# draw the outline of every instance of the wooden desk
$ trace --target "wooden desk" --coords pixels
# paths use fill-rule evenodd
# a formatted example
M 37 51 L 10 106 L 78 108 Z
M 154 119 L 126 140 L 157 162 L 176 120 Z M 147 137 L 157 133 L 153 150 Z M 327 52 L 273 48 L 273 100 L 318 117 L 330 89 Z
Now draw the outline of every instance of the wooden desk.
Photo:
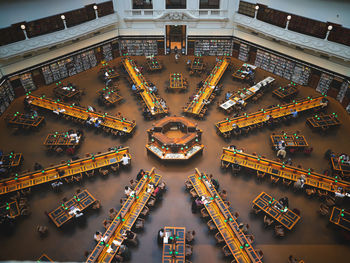
M 0 156 L 0 162 L 3 162 L 0 165 L 1 168 L 13 168 L 18 167 L 21 163 L 23 159 L 22 153 L 14 153 L 12 152 L 8 154 L 4 154 Z
M 80 99 L 81 93 L 82 93 L 77 87 L 73 86 L 65 85 L 58 83 L 56 83 L 56 87 L 54 89 L 54 95 L 59 98 L 66 101 L 77 99 Z
M 335 114 L 331 114 L 327 115 L 316 115 L 312 117 L 308 118 L 307 118 L 306 122 L 312 129 L 316 129 L 317 130 L 326 128 L 327 129 L 331 127 L 335 127 L 340 125 L 342 123 L 337 119 L 337 115 Z
M 82 212 L 94 203 L 96 200 L 87 190 L 83 190 L 83 191 L 78 194 L 77 194 L 72 198 L 55 209 L 48 214 L 49 218 L 54 222 L 57 227 L 60 227 L 74 217 L 75 215 L 70 213 L 70 211 L 76 208 L 77 208 Z
M 12 201 L 14 202 L 7 203 L 1 206 L 0 207 L 0 217 L 4 217 L 8 215 L 12 218 L 15 218 L 20 215 L 20 212 L 17 201 Z
M 298 168 L 293 166 L 285 165 L 283 163 L 277 162 L 258 156 L 232 150 L 233 149 L 223 148 L 223 153 L 221 156 L 221 163 L 226 162 L 249 168 L 258 171 L 263 172 L 282 178 L 296 182 L 302 175 L 305 179 L 305 185 L 315 188 L 335 193 L 338 189 L 338 187 L 344 188 L 344 191 L 350 194 L 350 182 L 327 176 L 321 174 Z
M 55 262 L 53 260 L 44 253 L 44 255 L 43 253 L 37 261 L 38 262 Z
M 63 103 L 58 102 L 44 97 L 40 97 L 32 95 L 26 97 L 29 104 L 35 106 L 46 109 L 50 111 L 59 111 L 59 114 L 65 115 L 85 121 L 90 117 L 93 118 L 102 118 L 103 122 L 99 125 L 111 129 L 120 131 L 126 134 L 131 134 L 134 130 L 136 123 L 129 121 L 124 118 L 115 117 L 111 115 L 98 113 L 99 112 L 91 112 L 84 108 Z
M 113 105 L 117 103 L 123 99 L 118 93 L 117 88 L 113 87 L 106 87 L 104 88 L 97 93 L 99 93 L 99 97 L 103 103 L 109 105 Z
M 161 65 L 156 57 L 152 56 L 152 58 L 148 58 L 146 59 L 148 70 L 152 72 L 155 71 L 161 70 L 162 69 L 162 65 Z
M 112 151 L 90 156 L 88 157 L 49 167 L 41 171 L 37 171 L 26 173 L 13 177 L 7 178 L 0 180 L 0 195 L 20 190 L 26 188 L 41 184 L 50 182 L 64 178 L 70 176 L 97 169 L 102 167 L 106 167 L 120 162 L 124 154 L 126 154 L 131 158 L 128 147 L 113 151 Z
M 192 71 L 197 71 L 201 72 L 202 71 L 204 66 L 203 59 L 199 57 L 195 57 L 192 61 L 191 66 L 192 67 L 190 67 Z
M 35 117 L 29 114 L 22 114 L 18 112 L 13 115 L 7 115 L 6 120 L 9 125 L 21 128 L 21 127 L 26 128 L 38 128 L 44 121 L 44 117 L 40 116 L 37 116 Z
M 184 110 L 185 113 L 195 116 L 199 116 L 199 115 L 205 104 L 205 100 L 209 100 L 210 95 L 212 94 L 215 87 L 218 83 L 228 66 L 230 62 L 229 58 L 224 58 L 219 60 L 219 61 L 216 65 L 212 70 L 211 73 L 206 79 L 203 85 L 196 95 L 198 98 L 191 101 L 190 103 Z
M 82 138 L 80 138 L 78 142 L 69 137 L 68 132 L 66 133 L 56 133 L 58 132 L 54 133 L 48 134 L 44 142 L 44 145 L 47 146 L 77 146 L 81 144 Z
M 350 173 L 350 164 L 343 163 L 343 161 L 340 161 L 339 163 L 339 158 L 336 158 L 332 157 L 331 160 L 332 167 L 333 171 L 334 171 L 343 175 L 344 176 L 348 176 Z
M 260 111 L 248 114 L 233 118 L 226 118 L 226 120 L 221 121 L 215 124 L 218 133 L 222 134 L 233 131 L 233 124 L 235 124 L 240 128 L 246 127 L 257 124 L 266 122 L 269 118 L 270 115 L 275 119 L 286 116 L 291 115 L 295 109 L 298 113 L 305 111 L 322 107 L 322 103 L 323 95 L 315 98 L 308 98 L 280 106 L 265 110 L 263 109 Z
M 285 142 L 285 146 L 288 150 L 288 148 L 305 149 L 304 148 L 309 146 L 304 136 L 295 134 L 291 135 L 284 134 L 282 135 L 272 135 L 270 136 L 273 148 L 278 147 L 278 143 L 283 140 Z
M 163 246 L 162 263 L 185 263 L 185 259 L 186 239 L 186 231 L 185 227 L 165 227 L 164 229 L 164 233 L 168 233 L 165 235 L 169 235 L 168 238 L 164 238 L 164 240 L 168 240 L 167 242 L 163 242 Z
M 115 69 L 111 67 L 106 64 L 106 66 L 102 67 L 99 72 L 99 75 L 102 80 L 112 80 L 119 77 L 120 75 Z M 109 75 L 107 76 L 106 77 L 106 72 Z
M 224 203 L 213 186 L 208 180 L 208 175 L 202 176 L 198 169 L 195 169 L 196 173 L 188 177 L 195 190 L 200 197 L 204 196 L 207 201 L 204 205 L 210 216 L 223 237 L 233 256 L 237 262 L 262 262 L 258 255 L 248 240 L 244 233 L 240 230 L 237 222 L 229 210 L 229 209 Z
M 185 86 L 185 80 L 184 82 L 183 75 L 180 73 L 172 73 L 171 75 L 170 73 L 169 81 L 170 85 L 169 88 L 170 92 L 172 90 L 186 90 L 187 88 L 186 84 Z
M 138 89 L 140 95 L 144 101 L 147 107 L 153 116 L 164 115 L 168 114 L 168 108 L 163 108 L 161 104 L 160 103 L 160 98 L 153 93 L 154 92 L 149 91 L 149 85 L 142 74 L 139 72 L 133 60 L 129 58 L 123 58 L 122 62 L 131 79 L 137 88 L 137 91 Z M 156 107 L 156 110 L 153 109 Z
M 248 79 L 249 75 L 250 76 L 246 70 L 248 66 L 249 67 L 254 71 L 256 68 L 256 66 L 245 63 L 244 63 L 241 68 L 236 71 L 232 74 L 232 77 L 235 79 L 244 80 Z
M 289 209 L 285 212 L 284 213 L 284 209 L 285 208 L 281 209 L 277 207 L 278 202 L 279 201 L 273 198 L 269 195 L 264 192 L 263 191 L 260 195 L 253 200 L 253 204 L 259 208 L 268 215 L 278 222 L 287 229 L 291 230 L 300 219 L 300 216 L 296 214 L 292 211 Z
M 280 99 L 283 100 L 288 100 L 295 96 L 298 92 L 299 91 L 295 83 L 291 83 L 284 87 L 280 87 L 276 89 L 273 91 L 273 95 L 274 95 Z
M 99 242 L 89 256 L 86 262 L 90 263 L 97 262 L 111 262 L 118 251 L 120 247 L 124 240 L 123 232 L 131 229 L 139 215 L 142 210 L 148 201 L 152 193 L 151 191 L 147 191 L 149 182 L 157 186 L 162 177 L 155 172 L 153 167 L 148 176 L 144 176 L 138 183 L 134 190 L 136 194 L 133 196 L 129 196 L 127 200 L 122 207 L 102 237 L 106 240 Z M 112 251 L 107 251 L 112 248 Z
M 350 231 L 350 213 L 344 209 L 341 209 L 337 207 L 333 207 L 333 208 L 329 221 L 334 224 L 348 231 Z

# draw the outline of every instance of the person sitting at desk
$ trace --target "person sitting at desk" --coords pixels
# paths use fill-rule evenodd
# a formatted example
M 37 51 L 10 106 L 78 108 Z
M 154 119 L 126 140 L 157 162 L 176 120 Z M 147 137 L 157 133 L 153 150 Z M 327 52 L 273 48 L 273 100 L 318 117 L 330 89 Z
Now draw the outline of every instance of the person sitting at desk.
M 107 79 L 109 76 L 110 76 L 108 72 L 108 70 L 107 72 L 106 70 L 104 74 Z
M 121 159 L 122 165 L 125 166 L 129 165 L 130 161 L 130 158 L 126 155 L 128 154 L 124 154 L 122 158 Z
M 43 170 L 44 169 L 42 165 L 37 162 L 36 161 L 34 165 L 34 169 L 35 171 L 39 170 Z
M 248 224 L 240 223 L 239 225 L 239 229 L 245 234 L 249 233 L 248 232 L 249 225 Z
M 295 118 L 299 115 L 298 114 L 297 110 L 295 110 L 291 109 L 291 113 L 293 118 Z
M 140 181 L 145 174 L 146 174 L 144 170 L 142 169 L 140 169 L 139 173 L 137 175 L 136 180 L 139 181 Z
M 304 175 L 301 175 L 300 179 L 299 177 L 298 180 L 294 183 L 294 187 L 297 189 L 299 189 L 303 188 L 304 184 L 305 184 L 306 180 Z
M 132 90 L 132 91 L 136 92 L 137 90 L 137 88 L 134 83 L 131 88 Z
M 189 65 L 190 67 L 191 61 L 189 58 L 186 63 L 188 67 Z
M 97 243 L 98 242 L 102 239 L 103 236 L 102 233 L 97 231 L 94 235 L 94 239 Z
M 280 199 L 279 202 L 283 207 L 287 207 L 288 209 L 289 205 L 289 202 L 288 197 L 284 197 Z
M 133 191 L 129 186 L 125 186 L 125 190 L 124 191 L 126 196 L 130 196 L 130 195 Z
M 326 98 L 322 98 L 321 103 L 320 101 L 320 106 L 323 108 L 327 106 L 328 104 L 328 100 Z
M 279 150 L 277 152 L 277 157 L 281 156 L 283 159 L 286 157 L 285 143 L 284 142 L 280 145 L 282 146 L 279 146 Z
M 157 243 L 160 245 L 164 244 L 163 243 L 163 239 L 165 235 L 165 233 L 164 228 L 161 228 L 158 232 L 157 239 Z
M 122 244 L 119 249 L 117 255 L 115 257 L 118 262 L 122 262 L 130 260 L 130 251 L 126 245 Z
M 225 95 L 225 100 L 229 100 L 229 98 L 233 95 L 229 92 L 228 91 Z
M 220 186 L 218 181 L 216 179 L 212 178 L 211 181 L 212 185 L 214 186 L 216 190 L 218 190 Z

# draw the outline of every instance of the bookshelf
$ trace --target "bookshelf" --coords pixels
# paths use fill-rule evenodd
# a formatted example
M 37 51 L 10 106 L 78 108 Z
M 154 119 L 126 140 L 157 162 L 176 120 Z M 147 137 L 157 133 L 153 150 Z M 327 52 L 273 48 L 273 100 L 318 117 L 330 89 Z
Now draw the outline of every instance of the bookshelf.
M 31 91 L 36 89 L 36 85 L 34 83 L 32 78 L 32 74 L 30 73 L 25 73 L 27 74 L 23 74 L 20 76 L 20 80 L 22 85 L 26 92 L 27 91 Z
M 129 56 L 143 56 L 158 55 L 157 42 L 156 40 L 121 40 L 120 43 L 120 48 L 121 52 L 126 51 L 127 52 Z
M 44 76 L 45 83 L 46 85 L 50 84 L 54 82 L 52 73 L 50 68 L 47 64 L 47 66 L 44 66 L 41 68 L 43 76 Z
M 321 93 L 327 94 L 327 92 L 330 87 L 331 82 L 333 81 L 333 77 L 327 74 L 323 73 L 322 73 L 317 87 L 316 90 L 317 91 Z
M 345 80 L 344 80 L 342 84 L 339 92 L 336 98 L 340 103 L 342 102 L 345 96 L 349 89 L 350 83 L 349 81 Z
M 250 46 L 249 46 L 245 44 L 241 43 L 239 51 L 238 59 L 242 61 L 247 62 L 249 58 L 249 54 Z
M 10 83 L 10 81 L 6 80 L 0 86 L 0 115 L 2 115 L 14 99 L 14 92 L 12 87 Z
M 194 55 L 197 56 L 222 56 L 227 55 L 232 56 L 233 45 L 232 40 L 196 40 L 194 44 Z
M 112 48 L 111 44 L 107 44 L 107 45 L 102 46 L 103 56 L 104 59 L 102 60 L 107 61 L 111 61 L 113 59 Z

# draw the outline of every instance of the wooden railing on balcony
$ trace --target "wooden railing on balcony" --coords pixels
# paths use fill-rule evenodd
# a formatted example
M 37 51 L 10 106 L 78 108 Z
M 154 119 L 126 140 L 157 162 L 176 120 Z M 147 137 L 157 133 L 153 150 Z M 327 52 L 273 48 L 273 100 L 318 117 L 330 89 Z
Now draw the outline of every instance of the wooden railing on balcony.
M 25 39 L 24 33 L 21 28 L 21 25 L 25 25 L 25 29 L 29 38 L 38 36 L 54 32 L 64 29 L 64 24 L 60 16 L 64 14 L 67 27 L 70 27 L 78 25 L 94 19 L 96 19 L 95 11 L 92 7 L 96 4 L 90 4 L 82 8 L 59 14 L 48 17 L 43 18 L 28 22 L 23 21 L 12 25 L 9 27 L 0 29 L 0 46 L 6 45 L 12 43 L 20 41 Z M 101 17 L 112 14 L 114 13 L 113 1 L 103 2 L 104 3 L 97 4 L 97 9 L 98 17 Z

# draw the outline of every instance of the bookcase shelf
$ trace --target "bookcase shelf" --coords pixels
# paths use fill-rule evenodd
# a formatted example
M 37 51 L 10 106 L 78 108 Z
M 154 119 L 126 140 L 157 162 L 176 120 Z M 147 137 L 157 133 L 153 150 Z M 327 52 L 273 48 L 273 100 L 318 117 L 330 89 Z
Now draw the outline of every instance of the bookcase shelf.
M 121 52 L 126 52 L 131 56 L 143 56 L 158 55 L 157 42 L 156 40 L 121 40 L 120 43 L 120 48 Z
M 194 51 L 194 55 L 199 56 L 221 56 L 225 55 L 232 56 L 232 52 L 233 46 L 232 40 L 196 40 L 195 42 Z

